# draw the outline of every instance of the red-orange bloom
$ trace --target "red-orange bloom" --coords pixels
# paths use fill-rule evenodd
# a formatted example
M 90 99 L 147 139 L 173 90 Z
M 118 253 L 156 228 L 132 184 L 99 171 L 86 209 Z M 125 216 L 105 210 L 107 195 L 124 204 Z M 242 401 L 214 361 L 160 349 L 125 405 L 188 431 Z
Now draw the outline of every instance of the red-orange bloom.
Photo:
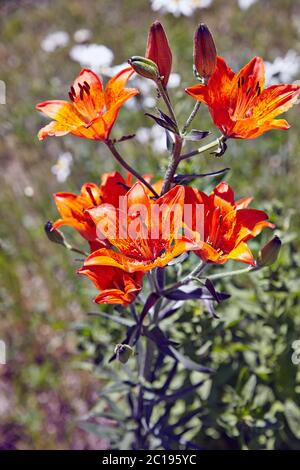
M 232 70 L 221 57 L 217 57 L 217 68 L 206 85 L 198 85 L 187 88 L 186 92 L 194 98 L 208 105 L 213 121 L 226 138 L 255 138 L 272 129 L 287 129 L 291 126 L 283 119 L 274 119 L 279 115 L 288 110 L 295 102 L 300 92 L 300 86 L 291 84 L 274 85 L 264 89 L 264 64 L 261 58 L 255 57 L 236 74 Z
M 60 100 L 50 101 L 46 101 L 37 105 L 35 108 L 53 119 L 50 123 L 39 131 L 38 138 L 41 140 L 48 136 L 62 136 L 70 133 L 77 136 L 94 140 L 106 140 L 109 136 L 120 109 L 124 102 L 138 93 L 138 89 L 130 88 L 126 89 L 125 86 L 128 80 L 134 72 L 131 67 L 127 67 L 115 75 L 107 84 L 104 91 L 101 79 L 93 72 L 87 69 L 83 69 L 75 80 L 70 89 L 69 95 L 71 102 Z
M 157 267 L 164 267 L 174 258 L 185 252 L 197 248 L 196 244 L 189 239 L 178 236 L 183 225 L 182 221 L 184 198 L 184 189 L 181 185 L 175 187 L 155 201 L 150 198 L 142 184 L 137 181 L 126 195 L 123 202 L 127 210 L 120 209 L 114 210 L 113 206 L 102 205 L 95 209 L 90 210 L 89 213 L 101 232 L 106 227 L 105 235 L 114 249 L 104 248 L 92 253 L 84 262 L 85 269 L 91 266 L 108 266 L 118 268 L 131 273 L 139 271 L 145 272 Z
M 227 184 L 223 182 L 218 185 L 209 195 L 189 187 L 186 188 L 186 193 L 185 202 L 191 204 L 203 204 L 204 208 L 204 232 L 202 241 L 198 241 L 200 249 L 195 253 L 205 261 L 218 264 L 222 264 L 231 259 L 255 266 L 255 261 L 251 252 L 246 242 L 257 235 L 266 227 L 274 228 L 274 225 L 267 221 L 268 215 L 264 212 L 259 210 L 247 208 L 253 198 L 246 198 L 235 202 L 233 189 Z
M 82 186 L 80 194 L 78 195 L 71 193 L 58 193 L 54 194 L 54 199 L 58 210 L 61 216 L 53 225 L 53 230 L 63 225 L 67 225 L 76 229 L 89 243 L 92 250 L 99 248 L 106 245 L 105 241 L 97 239 L 96 227 L 87 210 L 98 206 L 103 203 L 111 204 L 116 207 L 119 205 L 119 197 L 125 195 L 127 191 L 125 179 L 117 172 L 102 175 L 100 187 L 93 183 L 87 183 Z
M 93 254 L 90 257 L 90 262 L 88 266 L 84 265 L 78 272 L 80 274 L 86 275 L 95 285 L 101 292 L 95 299 L 95 302 L 101 304 L 120 304 L 126 306 L 134 301 L 142 287 L 142 283 L 143 273 L 138 272 L 130 274 L 120 269 L 106 266 L 99 266 L 96 261 L 93 265 Z M 94 258 L 97 262 L 97 257 Z

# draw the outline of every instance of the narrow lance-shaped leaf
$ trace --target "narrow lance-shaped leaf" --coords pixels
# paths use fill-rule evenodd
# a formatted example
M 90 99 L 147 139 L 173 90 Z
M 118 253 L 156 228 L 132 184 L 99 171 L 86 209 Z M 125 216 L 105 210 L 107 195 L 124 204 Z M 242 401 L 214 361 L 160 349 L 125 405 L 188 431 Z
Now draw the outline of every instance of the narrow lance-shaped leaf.
M 154 115 L 149 113 L 145 113 L 145 115 L 149 117 L 155 121 L 158 125 L 170 131 L 171 132 L 175 132 L 175 130 L 173 126 L 172 126 L 167 122 L 165 120 L 158 117 Z
M 210 131 L 202 130 L 198 130 L 192 129 L 188 134 L 184 135 L 184 139 L 188 141 L 199 141 L 205 138 L 212 133 Z
M 170 345 L 170 349 L 173 354 L 178 361 L 183 364 L 186 369 L 200 372 L 205 373 L 213 373 L 214 371 L 213 369 L 203 366 L 202 366 L 189 358 L 188 358 L 182 354 L 177 350 L 171 346 Z

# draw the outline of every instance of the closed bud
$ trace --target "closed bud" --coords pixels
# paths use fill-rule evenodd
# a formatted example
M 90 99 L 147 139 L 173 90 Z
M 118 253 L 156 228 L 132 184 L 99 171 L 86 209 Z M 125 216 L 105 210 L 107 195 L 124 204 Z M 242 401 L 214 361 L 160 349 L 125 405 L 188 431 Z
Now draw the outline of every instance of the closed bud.
M 259 267 L 271 266 L 277 259 L 281 246 L 281 242 L 280 237 L 276 236 L 271 240 L 263 247 L 259 253 L 257 261 L 258 268 Z
M 172 54 L 166 34 L 162 25 L 159 21 L 155 21 L 151 26 L 149 31 L 147 43 L 146 54 L 145 54 L 147 58 L 155 62 L 158 68 L 162 81 L 163 86 L 166 87 L 168 82 L 171 71 L 172 65 Z
M 132 56 L 128 61 L 128 62 L 136 73 L 143 77 L 151 79 L 155 81 L 159 79 L 160 74 L 157 66 L 156 63 L 149 59 L 139 56 Z
M 194 40 L 194 66 L 197 72 L 204 81 L 207 82 L 214 72 L 216 68 L 217 54 L 215 44 L 212 36 L 208 28 L 205 24 L 200 24 L 195 33 Z
M 135 355 L 135 352 L 134 351 L 129 345 L 125 344 L 117 344 L 114 351 L 118 360 L 122 363 L 124 364 L 127 363 L 130 358 Z
M 59 244 L 65 246 L 67 246 L 64 236 L 61 231 L 57 230 L 58 229 L 53 229 L 53 225 L 51 221 L 49 221 L 44 225 L 45 232 L 48 238 L 51 242 Z

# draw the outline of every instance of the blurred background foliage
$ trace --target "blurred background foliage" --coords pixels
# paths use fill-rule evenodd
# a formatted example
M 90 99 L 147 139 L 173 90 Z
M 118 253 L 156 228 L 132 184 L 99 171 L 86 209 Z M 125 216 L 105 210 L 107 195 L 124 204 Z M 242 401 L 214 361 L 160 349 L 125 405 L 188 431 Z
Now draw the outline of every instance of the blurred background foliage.
M 117 167 L 103 145 L 69 136 L 38 142 L 36 134 L 45 121 L 34 109 L 35 104 L 46 99 L 65 99 L 70 84 L 80 69 L 80 65 L 70 58 L 70 50 L 76 43 L 73 33 L 84 28 L 90 31 L 89 43 L 103 44 L 114 52 L 114 64 L 124 63 L 130 55 L 143 55 L 148 27 L 153 19 L 160 19 L 166 28 L 174 54 L 174 71 L 181 76 L 180 87 L 170 90 L 182 125 L 194 103 L 182 90 L 195 82 L 192 73 L 192 37 L 198 22 L 206 22 L 213 32 L 219 52 L 236 70 L 254 55 L 259 55 L 271 63 L 291 49 L 300 54 L 300 6 L 293 0 L 259 0 L 247 10 L 240 9 L 236 0 L 214 0 L 209 8 L 196 10 L 191 17 L 164 15 L 152 11 L 148 1 L 123 0 L 38 0 L 10 1 L 0 0 L 0 79 L 6 83 L 6 105 L 0 105 L 0 215 L 0 336 L 7 344 L 7 366 L 0 365 L 0 449 L 103 448 L 123 436 L 122 448 L 126 448 L 128 437 L 115 421 L 127 422 L 122 389 L 100 394 L 114 377 L 130 373 L 130 362 L 127 368 L 107 361 L 115 344 L 124 337 L 124 328 L 107 319 L 87 316 L 87 312 L 101 310 L 91 304 L 95 291 L 85 279 L 79 279 L 74 272 L 81 262 L 61 247 L 51 244 L 44 235 L 43 224 L 58 217 L 50 194 L 59 191 L 77 191 L 85 181 L 98 181 L 101 174 Z M 295 106 L 286 117 L 293 127 L 289 132 L 273 131 L 255 141 L 232 141 L 222 161 L 209 155 L 194 158 L 182 168 L 182 172 L 212 171 L 228 166 L 232 169 L 225 177 L 235 189 L 237 197 L 255 196 L 255 207 L 268 210 L 283 241 L 280 257 L 276 265 L 261 272 L 226 279 L 218 284 L 219 289 L 229 292 L 233 296 L 218 307 L 219 319 L 211 319 L 200 304 L 191 302 L 176 313 L 176 320 L 164 325 L 169 334 L 193 360 L 216 369 L 216 374 L 206 379 L 196 392 L 173 403 L 170 409 L 174 432 L 181 417 L 198 409 L 193 419 L 193 428 L 187 436 L 205 449 L 300 449 L 300 366 L 292 363 L 293 341 L 300 339 L 300 257 L 299 253 L 300 139 L 299 107 Z M 132 140 L 120 144 L 123 156 L 142 173 L 162 174 L 167 162 L 167 153 Z M 122 110 L 113 134 L 118 137 L 152 125 L 144 114 L 143 93 L 134 106 Z M 59 156 L 67 152 L 72 155 L 71 176 L 64 182 L 58 181 L 52 170 Z M 56 31 L 68 33 L 68 43 L 48 52 L 40 46 L 45 38 Z M 181 367 L 172 386 L 174 392 L 199 381 L 200 372 L 189 374 Z M 213 130 L 207 112 L 203 107 L 193 127 Z M 270 231 L 251 244 L 254 251 L 271 236 Z M 216 181 L 200 180 L 194 184 L 208 191 Z M 88 417 L 92 408 L 93 424 L 76 425 Z M 79 238 L 66 229 L 69 239 L 83 246 Z M 157 413 L 162 413 L 167 404 L 162 403 Z M 241 267 L 228 264 L 228 269 Z

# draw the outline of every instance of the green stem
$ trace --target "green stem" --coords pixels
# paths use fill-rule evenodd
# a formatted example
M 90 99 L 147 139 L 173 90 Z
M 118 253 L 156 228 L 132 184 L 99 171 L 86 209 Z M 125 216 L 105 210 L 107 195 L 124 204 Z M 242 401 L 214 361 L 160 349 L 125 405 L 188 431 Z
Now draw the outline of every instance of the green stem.
M 217 146 L 219 147 L 224 137 L 222 136 L 219 138 L 218 138 L 210 143 L 186 154 L 181 155 L 180 160 L 184 160 L 199 154 L 201 154 Z
M 133 175 L 147 187 L 156 198 L 160 197 L 159 196 L 150 184 L 135 170 L 123 159 L 115 147 L 114 143 L 110 140 L 107 140 L 105 143 L 115 158 L 120 164 L 120 165 Z
M 207 266 L 207 263 L 203 262 L 200 262 L 189 274 L 182 279 L 171 286 L 170 287 L 160 291 L 159 294 L 163 295 L 167 294 L 171 292 L 185 284 L 186 284 L 191 281 L 197 276 L 202 273 Z
M 182 134 L 185 134 L 189 128 L 192 122 L 196 116 L 200 108 L 201 104 L 201 102 L 197 101 L 193 109 L 184 126 L 182 130 Z
M 155 343 L 148 338 L 146 338 L 146 349 L 144 359 L 142 376 L 143 378 L 144 379 L 148 381 L 150 377 L 151 373 L 151 369 L 153 360 L 155 347 Z
M 218 273 L 207 277 L 207 279 L 211 280 L 222 279 L 225 277 L 233 276 L 251 272 L 256 271 L 257 271 L 261 268 L 255 267 L 249 266 L 249 267 L 223 273 Z
M 174 122 L 176 130 L 175 137 L 175 141 L 173 151 L 171 156 L 169 162 L 164 179 L 161 195 L 165 194 L 169 190 L 171 186 L 172 180 L 176 172 L 178 165 L 180 162 L 180 157 L 183 141 L 183 139 L 180 134 L 176 117 L 167 91 L 163 86 L 160 80 L 157 80 L 157 85 L 159 92 L 165 103 L 169 112 L 170 116 Z
M 80 254 L 86 257 L 90 256 L 87 254 L 89 253 L 87 253 L 80 249 L 73 246 L 66 242 L 62 245 L 69 250 L 78 254 Z
M 162 83 L 159 79 L 156 83 L 160 94 L 164 101 L 167 107 L 169 113 L 176 126 L 177 133 L 179 134 L 179 131 L 177 121 L 171 102 L 167 91 L 162 84 Z

